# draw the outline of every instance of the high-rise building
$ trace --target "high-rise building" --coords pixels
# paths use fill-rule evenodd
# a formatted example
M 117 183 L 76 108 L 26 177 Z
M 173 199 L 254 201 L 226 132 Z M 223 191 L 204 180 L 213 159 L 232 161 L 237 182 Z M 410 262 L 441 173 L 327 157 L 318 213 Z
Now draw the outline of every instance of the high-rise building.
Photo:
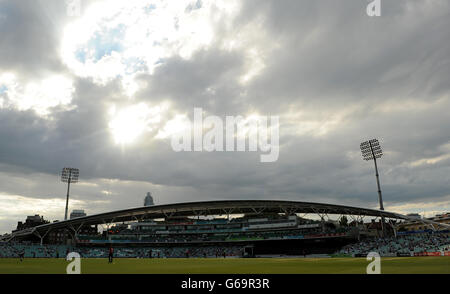
M 147 194 L 144 200 L 144 206 L 153 206 L 154 204 L 154 202 L 153 197 L 152 197 L 150 192 L 147 192 Z
M 72 219 L 86 216 L 87 214 L 83 211 L 85 210 L 73 210 L 70 215 L 70 219 Z

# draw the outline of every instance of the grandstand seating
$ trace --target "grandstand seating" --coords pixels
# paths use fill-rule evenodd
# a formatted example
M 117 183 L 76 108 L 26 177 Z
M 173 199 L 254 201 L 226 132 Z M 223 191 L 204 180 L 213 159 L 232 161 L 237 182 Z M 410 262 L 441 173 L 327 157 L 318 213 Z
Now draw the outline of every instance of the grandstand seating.
M 67 253 L 70 249 L 68 246 L 60 245 L 42 245 L 28 244 L 0 243 L 0 258 L 9 257 L 17 257 L 20 252 L 24 252 L 24 257 L 33 258 L 31 257 L 42 258 L 65 257 Z
M 368 238 L 356 243 L 342 247 L 336 254 L 341 255 L 365 255 L 370 252 L 377 252 L 381 255 L 400 254 L 411 255 L 429 252 L 445 252 L 450 250 L 450 234 L 448 231 L 443 233 L 423 233 L 403 235 L 387 238 Z M 187 251 L 189 257 L 222 257 L 224 253 L 228 257 L 242 257 L 244 251 L 242 246 L 232 245 L 226 245 L 190 246 L 187 244 L 181 244 L 174 246 L 169 246 L 119 247 L 115 248 L 115 256 L 119 258 L 148 258 L 151 251 L 152 257 L 171 258 L 187 257 Z M 14 257 L 18 257 L 20 252 L 24 252 L 25 258 L 55 258 L 57 257 L 64 258 L 68 252 L 76 251 L 84 258 L 106 258 L 108 254 L 108 247 L 88 247 L 84 246 L 76 247 L 61 245 L 39 245 L 28 243 L 0 243 L 0 258 Z M 264 236 L 266 238 L 272 237 L 277 238 L 300 237 L 294 234 L 290 235 L 279 234 L 277 231 Z M 261 238 L 257 233 L 253 236 L 233 236 L 234 240 L 248 240 L 252 238 L 256 239 Z M 167 240 L 160 240 L 171 242 L 174 240 Z
M 152 257 L 167 258 L 194 257 L 221 257 L 225 254 L 226 257 L 241 257 L 243 253 L 243 248 L 239 246 L 220 247 L 218 246 L 207 246 L 197 247 L 182 246 L 178 247 L 148 247 L 126 248 L 116 248 L 114 255 L 118 258 L 148 258 L 151 251 Z M 68 252 L 78 252 L 82 258 L 107 258 L 108 254 L 108 248 L 76 247 L 60 245 L 13 244 L 6 243 L 0 243 L 0 258 L 17 258 L 20 252 L 25 252 L 25 258 L 64 258 Z
M 355 244 L 348 245 L 342 248 L 337 254 L 347 254 L 351 255 L 366 254 L 370 252 L 376 252 L 381 255 L 396 254 L 410 254 L 426 252 L 433 252 L 448 251 L 450 248 L 450 236 L 448 232 L 446 233 L 436 233 L 432 234 L 426 233 L 420 234 L 416 234 L 387 238 L 367 239 Z

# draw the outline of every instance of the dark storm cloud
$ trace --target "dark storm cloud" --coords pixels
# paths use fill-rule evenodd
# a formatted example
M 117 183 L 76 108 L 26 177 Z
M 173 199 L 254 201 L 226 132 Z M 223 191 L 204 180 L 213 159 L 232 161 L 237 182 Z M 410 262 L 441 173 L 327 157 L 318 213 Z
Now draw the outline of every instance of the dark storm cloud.
M 238 84 L 238 77 L 242 69 L 243 56 L 236 52 L 227 52 L 215 48 L 207 50 L 202 50 L 194 54 L 191 59 L 187 60 L 177 57 L 170 58 L 165 61 L 163 66 L 157 68 L 154 74 L 150 75 L 142 75 L 137 79 L 147 84 L 137 95 L 143 101 L 149 101 L 153 103 L 160 101 L 169 100 L 175 102 L 174 106 L 180 110 L 192 109 L 195 106 L 199 106 L 210 112 L 225 114 L 239 111 L 239 106 L 242 102 L 238 99 L 243 88 Z
M 450 72 L 446 62 L 450 48 L 449 35 L 449 4 L 445 1 L 438 1 L 432 4 L 421 1 L 382 1 L 382 17 L 372 18 L 365 16 L 365 1 L 283 1 L 283 5 L 267 0 L 264 5 L 257 1 L 247 9 L 255 14 L 261 4 L 265 27 L 274 41 L 282 44 L 272 58 L 268 58 L 268 69 L 251 85 L 249 96 L 254 102 L 263 100 L 266 111 L 278 107 L 287 107 L 291 102 L 308 108 L 321 107 L 342 107 L 342 104 L 366 101 L 379 102 L 384 100 L 408 98 L 434 100 L 448 93 L 449 87 L 448 79 Z M 264 99 L 264 97 L 279 97 L 283 99 Z
M 141 74 L 137 80 L 142 87 L 133 99 L 126 97 L 119 77 L 101 86 L 86 78 L 74 78 L 74 92 L 70 110 L 54 108 L 48 120 L 30 111 L 0 108 L 0 192 L 42 199 L 64 196 L 56 176 L 62 167 L 68 165 L 80 168 L 82 180 L 99 185 L 77 186 L 74 190 L 74 198 L 84 202 L 90 213 L 139 205 L 146 190 L 156 191 L 157 203 L 220 199 L 288 199 L 346 204 L 373 207 L 377 206 L 376 186 L 372 163 L 363 161 L 359 149 L 360 141 L 379 137 L 385 153 L 379 164 L 385 201 L 390 205 L 414 202 L 447 202 L 450 189 L 450 98 L 449 94 L 450 30 L 449 5 L 447 1 L 382 1 L 382 17 L 369 18 L 365 13 L 366 1 L 246 1 L 232 29 L 216 28 L 215 43 L 194 53 L 190 60 L 175 56 L 168 58 L 151 74 Z M 158 128 L 176 112 L 183 112 L 191 116 L 194 107 L 202 107 L 211 115 L 246 115 L 253 111 L 266 115 L 280 115 L 280 156 L 277 162 L 265 164 L 259 162 L 259 154 L 250 152 L 173 152 L 169 140 L 152 140 L 157 131 L 146 133 L 130 145 L 116 146 L 109 130 L 108 107 L 112 104 L 126 106 L 133 103 L 144 102 L 154 105 L 169 100 L 173 106 Z M 0 71 L 38 71 L 68 72 L 59 59 L 57 52 L 61 29 L 67 20 L 62 16 L 49 19 L 47 8 L 34 2 L 0 1 L 0 17 L 2 40 L 0 44 Z M 267 43 L 257 44 L 265 52 L 263 70 L 247 83 L 241 83 L 239 78 L 245 73 L 247 57 L 243 51 L 227 51 L 220 47 L 221 39 L 238 33 L 240 29 L 256 23 Z M 118 179 L 109 184 L 102 179 Z
M 66 7 L 64 1 L 54 1 L 50 0 L 42 1 L 25 0 L 21 1 L 0 1 L 0 70 L 7 71 L 20 72 L 24 76 L 33 76 L 40 75 L 44 76 L 51 71 L 62 71 L 64 67 L 59 59 L 59 39 L 66 15 Z

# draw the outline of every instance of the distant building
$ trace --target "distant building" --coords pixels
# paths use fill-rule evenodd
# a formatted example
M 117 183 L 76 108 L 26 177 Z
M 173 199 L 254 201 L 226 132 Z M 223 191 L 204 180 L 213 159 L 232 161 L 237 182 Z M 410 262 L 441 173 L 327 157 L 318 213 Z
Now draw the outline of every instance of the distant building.
M 83 211 L 85 210 L 73 210 L 70 215 L 70 219 L 78 218 L 81 217 L 85 217 L 87 214 Z
M 420 214 L 416 213 L 409 213 L 411 214 L 407 214 L 407 216 L 413 218 L 420 219 L 422 218 Z
M 27 216 L 25 222 L 23 222 L 19 221 L 17 225 L 16 231 L 24 230 L 25 229 L 34 227 L 40 225 L 49 223 L 49 221 L 44 220 L 44 217 L 37 214 L 33 216 Z
M 144 200 L 144 206 L 153 206 L 154 204 L 154 202 L 153 197 L 152 197 L 150 192 L 147 192 L 147 195 Z
M 448 211 L 447 213 L 439 214 L 438 213 L 435 217 L 435 220 L 448 218 L 450 217 L 450 213 Z
M 431 229 L 430 225 L 426 224 L 421 221 L 422 219 L 437 222 L 439 223 L 450 224 L 450 213 L 442 213 L 444 214 L 439 214 L 433 217 L 425 218 L 420 218 L 420 217 L 415 220 L 409 220 L 404 222 L 399 225 L 399 231 L 416 231 L 427 230 Z M 435 229 L 439 230 L 445 230 L 445 228 L 439 227 Z

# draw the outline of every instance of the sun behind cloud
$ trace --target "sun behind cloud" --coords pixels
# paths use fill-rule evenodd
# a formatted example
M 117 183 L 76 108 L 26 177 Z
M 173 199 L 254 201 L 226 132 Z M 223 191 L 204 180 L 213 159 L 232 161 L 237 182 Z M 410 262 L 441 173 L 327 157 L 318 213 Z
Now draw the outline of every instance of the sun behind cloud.
M 138 104 L 132 105 L 119 110 L 118 111 L 114 105 L 110 110 L 110 114 L 112 118 L 109 123 L 109 128 L 113 136 L 116 143 L 122 145 L 129 144 L 136 140 L 140 135 L 147 131 L 151 131 L 155 128 L 155 124 L 158 124 L 161 120 L 161 113 L 165 110 L 165 106 L 160 106 L 150 107 L 144 103 L 140 103 Z

